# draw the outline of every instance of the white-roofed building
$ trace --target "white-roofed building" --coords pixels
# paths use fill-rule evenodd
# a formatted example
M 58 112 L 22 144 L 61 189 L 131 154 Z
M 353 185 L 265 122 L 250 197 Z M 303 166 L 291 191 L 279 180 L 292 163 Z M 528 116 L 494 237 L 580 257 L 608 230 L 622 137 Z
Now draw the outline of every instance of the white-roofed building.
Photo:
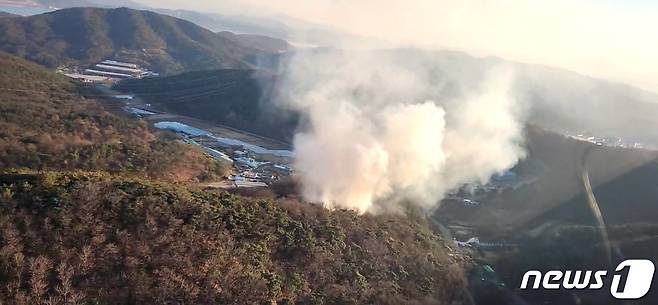
M 102 64 L 111 65 L 116 66 L 130 68 L 136 69 L 140 67 L 137 64 L 127 63 L 111 60 L 105 60 L 100 63 Z
M 105 76 L 109 77 L 120 78 L 133 78 L 133 76 L 128 74 L 122 73 L 110 72 L 106 71 L 102 71 L 94 69 L 86 69 L 85 72 L 89 74 Z
M 102 64 L 96 64 L 95 67 L 102 70 L 111 71 L 117 71 L 115 72 L 130 74 L 136 77 L 139 77 L 145 73 L 144 70 L 140 69 L 131 68 L 115 66 Z

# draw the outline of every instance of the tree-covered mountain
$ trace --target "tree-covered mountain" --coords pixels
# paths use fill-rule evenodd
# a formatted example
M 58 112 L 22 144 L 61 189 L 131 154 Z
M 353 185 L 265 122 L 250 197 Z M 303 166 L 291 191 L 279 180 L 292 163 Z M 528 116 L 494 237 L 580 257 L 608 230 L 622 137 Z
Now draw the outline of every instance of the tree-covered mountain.
M 263 47 L 256 47 L 251 37 L 244 43 L 237 37 L 228 37 L 214 33 L 187 21 L 151 12 L 122 8 L 112 9 L 90 8 L 71 8 L 23 18 L 0 18 L 0 49 L 5 51 L 50 67 L 69 65 L 83 66 L 93 64 L 108 58 L 138 63 L 163 74 L 169 74 L 185 71 L 218 68 L 246 68 L 256 66 L 259 62 L 268 61 L 280 54 Z
M 146 124 L 107 113 L 97 102 L 80 97 L 78 87 L 66 78 L 48 71 L 39 66 L 0 52 L 0 138 L 0 168 L 26 168 L 38 170 L 77 170 L 98 171 L 172 181 L 196 181 L 220 179 L 225 173 L 226 167 L 209 158 L 202 152 L 152 132 Z
M 91 173 L 38 173 L 26 171 L 0 171 L 0 301 L 4 304 L 265 304 L 411 304 L 471 304 L 464 268 L 470 261 L 453 250 L 424 223 L 401 216 L 360 216 L 351 211 L 330 211 L 318 206 L 293 201 L 252 199 L 219 192 Z
M 330 210 L 292 198 L 244 197 L 204 188 L 195 182 L 221 175 L 219 164 L 189 146 L 153 133 L 143 122 L 110 114 L 94 101 L 95 95 L 61 76 L 11 55 L 0 53 L 0 216 L 0 303 L 21 305 L 44 304 L 415 304 L 470 304 L 472 300 L 468 288 L 470 260 L 452 249 L 449 242 L 436 235 L 422 217 L 357 215 L 354 211 Z

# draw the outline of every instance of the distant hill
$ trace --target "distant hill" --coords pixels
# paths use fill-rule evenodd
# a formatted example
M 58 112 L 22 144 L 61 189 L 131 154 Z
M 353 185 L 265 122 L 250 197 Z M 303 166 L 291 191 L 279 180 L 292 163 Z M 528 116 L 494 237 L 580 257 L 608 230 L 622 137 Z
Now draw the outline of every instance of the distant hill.
M 126 80 L 119 83 L 115 88 L 121 91 L 141 95 L 142 99 L 159 109 L 226 125 L 283 141 L 290 142 L 298 120 L 296 114 L 282 110 L 272 103 L 272 97 L 276 79 L 274 74 L 262 71 L 249 70 L 224 69 L 220 70 L 190 72 L 169 77 L 153 78 L 148 78 L 140 80 Z
M 286 40 L 294 44 L 309 46 L 331 47 L 352 46 L 357 45 L 361 46 L 384 47 L 389 44 L 379 39 L 356 35 L 344 32 L 326 25 L 318 24 L 301 20 L 282 14 L 267 16 L 260 16 L 228 15 L 213 13 L 204 13 L 195 11 L 181 10 L 155 9 L 158 13 L 172 16 L 190 21 L 216 32 L 227 31 L 242 34 L 262 35 Z
M 429 84 L 443 84 L 435 86 L 422 86 L 421 90 L 413 93 L 416 100 L 433 100 L 440 104 L 448 103 L 476 90 L 493 66 L 510 65 L 516 73 L 515 81 L 512 85 L 511 98 L 515 98 L 529 123 L 560 133 L 570 132 L 576 134 L 581 132 L 604 137 L 622 137 L 627 143 L 640 142 L 658 146 L 658 95 L 622 84 L 596 79 L 565 70 L 511 62 L 496 58 L 477 58 L 461 52 L 399 49 L 372 52 L 372 58 L 382 57 L 382 61 L 398 63 L 402 69 L 409 69 Z M 213 120 L 225 123 L 221 110 L 227 100 L 215 95 L 203 94 L 207 88 L 192 81 L 200 75 L 188 74 L 176 78 L 133 81 L 130 85 L 118 88 L 136 93 L 159 93 L 163 96 L 144 97 L 155 105 L 171 97 L 180 101 L 167 109 L 176 112 L 183 110 L 186 115 L 207 119 L 212 116 Z M 240 128 L 256 132 L 262 129 L 247 125 L 260 123 L 253 115 L 255 106 L 275 108 L 272 91 L 281 75 L 285 71 L 287 56 L 282 56 L 279 66 L 284 67 L 266 81 L 262 80 L 255 83 L 270 89 L 252 91 L 248 100 L 240 100 L 246 107 L 233 109 L 234 118 L 247 118 Z M 282 128 L 266 128 L 271 137 L 276 129 L 276 138 L 290 140 L 295 129 L 286 125 Z M 173 86 L 183 86 L 188 94 L 198 93 L 202 95 L 190 100 L 181 95 L 166 96 L 167 89 Z M 216 79 L 212 86 L 219 88 L 232 79 Z M 297 50 L 295 54 L 303 56 L 304 50 Z M 140 84 L 148 84 L 149 89 L 140 88 Z M 317 50 L 309 53 L 318 53 L 324 50 Z
M 582 178 L 583 169 L 585 165 L 594 191 L 609 224 L 617 224 L 639 222 L 646 222 L 658 216 L 658 190 L 655 186 L 658 175 L 658 151 L 602 146 L 598 146 L 590 142 L 580 141 L 534 126 L 527 126 L 526 131 L 526 145 L 529 155 L 529 160 L 523 160 L 515 170 L 520 173 L 532 163 L 539 163 L 543 169 L 528 175 L 536 178 L 533 183 L 483 199 L 488 209 L 468 210 L 466 216 L 457 211 L 461 218 L 491 237 L 498 238 L 529 231 L 548 223 L 573 223 L 591 225 L 594 221 L 585 196 Z M 436 214 L 448 221 L 456 215 L 445 209 Z
M 128 7 L 136 9 L 147 9 L 148 7 L 134 1 L 128 0 L 114 0 L 110 1 L 102 0 L 36 0 L 42 5 L 51 7 L 60 8 L 83 7 L 102 7 L 109 8 Z
M 1 11 L 0 12 L 0 18 L 7 18 L 16 17 L 20 17 L 20 15 L 18 15 L 14 14 Z
M 509 248 L 490 249 L 493 255 L 483 255 L 495 268 L 506 283 L 521 283 L 522 277 L 527 270 L 597 270 L 614 268 L 622 259 L 638 257 L 652 259 L 658 258 L 656 243 L 658 239 L 658 186 L 658 151 L 601 146 L 584 141 L 579 141 L 530 125 L 527 129 L 527 143 L 530 159 L 522 161 L 514 170 L 518 175 L 534 175 L 533 182 L 512 190 L 491 193 L 478 199 L 481 205 L 477 207 L 465 207 L 461 201 L 445 200 L 434 216 L 442 223 L 451 228 L 461 241 L 477 235 L 483 242 L 500 242 L 510 244 Z M 516 291 L 526 302 L 499 302 L 495 304 L 562 304 L 567 305 L 590 304 L 610 304 L 609 295 L 593 293 L 589 291 L 575 291 L 563 290 L 546 293 L 529 291 Z M 612 245 L 612 262 L 608 262 L 607 251 L 599 226 L 588 202 L 582 177 L 583 168 L 587 168 L 590 181 Z M 653 290 L 637 304 L 656 304 L 658 293 Z M 542 164 L 543 170 L 529 170 L 531 164 Z
M 263 47 L 254 47 L 255 43 L 251 39 L 246 43 L 242 43 L 239 37 L 228 38 L 214 33 L 187 21 L 147 11 L 141 11 L 125 8 L 111 9 L 89 8 L 72 8 L 24 18 L 0 18 L 0 49 L 50 67 L 65 65 L 89 65 L 108 58 L 139 63 L 155 71 L 165 74 L 194 70 L 225 68 L 247 68 L 256 66 L 260 62 L 271 62 L 271 58 L 279 55 Z
M 563 69 L 520 63 L 494 57 L 475 57 L 463 52 L 453 51 L 437 51 L 417 49 L 393 49 L 372 53 L 371 58 L 382 57 L 382 61 L 394 62 L 402 69 L 406 69 L 428 84 L 438 84 L 434 86 L 423 86 L 422 90 L 413 94 L 418 100 L 429 99 L 441 103 L 448 102 L 477 91 L 483 80 L 487 79 L 493 69 L 503 66 L 510 67 L 514 75 L 514 81 L 511 85 L 510 97 L 516 100 L 521 113 L 525 114 L 528 122 L 557 132 L 588 133 L 592 135 L 622 137 L 629 141 L 646 142 L 658 146 L 658 100 L 658 94 L 650 92 L 625 84 L 598 79 Z
M 37 170 L 53 170 L 62 171 L 77 170 L 98 171 L 172 181 L 195 181 L 220 179 L 225 173 L 224 167 L 201 152 L 188 146 L 166 138 L 164 134 L 155 134 L 142 122 L 113 115 L 105 111 L 97 102 L 83 98 L 79 93 L 80 88 L 65 77 L 48 71 L 39 66 L 0 52 L 0 138 L 0 168 L 27 168 Z
M 147 8 L 147 7 L 136 2 L 129 0 L 114 0 L 110 1 L 98 0 L 31 0 L 29 1 L 13 1 L 14 5 L 33 6 L 39 6 L 51 8 L 60 8 L 83 7 L 96 7 L 115 8 L 120 7 L 143 8 Z M 2 4 L 1 0 L 0 4 Z
M 291 48 L 288 42 L 284 40 L 261 35 L 247 34 L 235 34 L 231 32 L 226 31 L 218 32 L 218 35 L 233 41 L 246 47 L 265 52 L 272 53 L 282 53 L 290 50 Z
M 495 206 L 488 205 L 490 215 L 497 215 L 496 223 L 513 222 L 515 214 L 533 215 L 535 211 L 543 211 L 525 223 L 521 222 L 499 239 L 509 240 L 520 245 L 518 251 L 497 257 L 498 270 L 512 282 L 519 283 L 524 272 L 532 268 L 544 271 L 556 268 L 594 270 L 614 268 L 621 260 L 638 257 L 655 260 L 658 256 L 656 245 L 658 238 L 658 187 L 658 152 L 649 150 L 595 147 L 591 144 L 563 139 L 561 149 L 551 149 L 544 145 L 543 159 L 548 160 L 549 171 L 535 187 L 506 196 Z M 557 303 L 566 305 L 589 304 L 609 304 L 606 295 L 585 292 L 560 291 L 555 293 L 538 294 L 522 291 L 521 295 L 531 304 Z M 583 164 L 573 163 L 586 153 L 586 164 L 593 187 L 593 192 L 605 223 L 611 246 L 611 263 L 607 258 L 608 251 L 597 222 L 583 189 L 583 184 L 575 181 L 581 170 Z M 637 304 L 657 304 L 658 292 L 652 291 Z M 571 182 L 580 192 L 557 187 L 562 181 Z M 493 225 L 482 226 L 483 231 L 492 232 Z M 547 183 L 552 179 L 553 186 Z

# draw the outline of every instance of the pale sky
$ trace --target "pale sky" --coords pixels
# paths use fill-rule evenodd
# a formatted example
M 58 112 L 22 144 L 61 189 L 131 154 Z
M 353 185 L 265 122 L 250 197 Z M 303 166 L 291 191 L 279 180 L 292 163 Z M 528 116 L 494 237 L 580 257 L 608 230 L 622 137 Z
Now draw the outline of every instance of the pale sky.
M 194 10 L 202 10 L 233 14 L 268 14 L 283 13 L 300 19 L 326 24 L 348 32 L 380 38 L 404 45 L 458 49 L 479 56 L 498 56 L 512 60 L 558 67 L 605 79 L 624 82 L 658 93 L 658 40 L 655 35 L 658 24 L 658 1 L 640 0 L 465 0 L 229 0 L 222 1 L 180 0 L 142 0 L 141 2 L 154 6 L 163 6 Z

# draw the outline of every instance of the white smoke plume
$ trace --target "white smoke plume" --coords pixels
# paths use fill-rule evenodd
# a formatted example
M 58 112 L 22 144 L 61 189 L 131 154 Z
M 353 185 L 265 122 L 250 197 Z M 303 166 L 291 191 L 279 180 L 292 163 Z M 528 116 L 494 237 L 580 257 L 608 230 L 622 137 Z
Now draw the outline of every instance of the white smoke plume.
M 294 142 L 296 159 L 294 164 L 301 180 L 303 196 L 309 201 L 322 203 L 331 208 L 347 208 L 365 212 L 377 212 L 395 210 L 401 199 L 425 208 L 433 208 L 445 193 L 470 182 L 485 182 L 494 174 L 514 166 L 519 159 L 524 157 L 522 112 L 520 107 L 508 92 L 513 79 L 511 71 L 505 68 L 493 69 L 479 86 L 466 95 L 439 101 L 427 99 L 446 84 L 433 79 L 430 67 L 406 66 L 394 56 L 383 55 L 375 51 L 351 52 L 322 51 L 298 54 L 292 59 L 281 89 L 289 94 L 287 98 L 294 108 L 302 112 L 308 121 L 305 128 L 296 135 Z

